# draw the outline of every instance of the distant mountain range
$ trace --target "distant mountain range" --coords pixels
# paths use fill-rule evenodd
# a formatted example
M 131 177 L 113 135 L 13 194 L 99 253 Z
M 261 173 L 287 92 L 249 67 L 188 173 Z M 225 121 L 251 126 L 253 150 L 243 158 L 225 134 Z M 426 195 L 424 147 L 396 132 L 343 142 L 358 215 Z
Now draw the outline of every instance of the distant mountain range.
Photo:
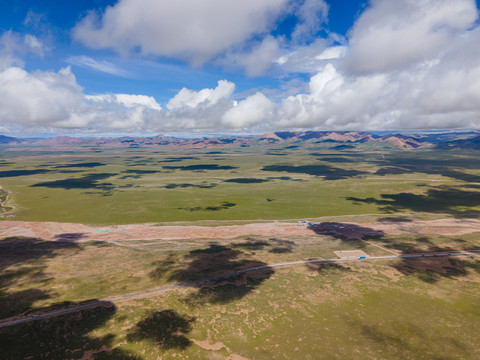
M 416 148 L 425 144 L 417 137 L 398 134 L 377 135 L 367 132 L 344 132 L 332 131 L 328 132 L 318 131 L 308 131 L 306 132 L 276 132 L 260 136 L 258 139 L 265 142 L 300 141 L 316 140 L 322 142 L 355 143 L 380 142 L 387 143 L 396 147 L 405 148 Z
M 480 148 L 480 136 L 476 136 L 469 138 L 465 139 L 461 139 L 439 143 L 436 148 L 445 149 L 455 149 L 453 148 L 466 149 L 479 150 Z
M 14 143 L 18 141 L 20 140 L 18 139 L 13 137 L 3 136 L 5 135 L 0 135 L 0 144 L 5 144 Z
M 0 135 L 0 144 L 27 146 L 107 146 L 112 148 L 127 147 L 166 146 L 164 145 L 194 148 L 248 147 L 257 144 L 290 143 L 299 143 L 303 142 L 316 143 L 332 143 L 333 147 L 339 149 L 350 149 L 364 143 L 381 144 L 397 148 L 412 149 L 423 147 L 434 147 L 440 149 L 451 149 L 455 148 L 466 149 L 480 149 L 480 131 L 403 134 L 399 133 L 379 135 L 373 133 L 361 131 L 322 131 L 288 132 L 284 131 L 270 133 L 258 136 L 232 136 L 206 137 L 191 139 L 171 137 L 160 135 L 149 137 L 128 137 L 106 138 L 81 138 L 65 136 L 61 136 L 44 139 L 27 139 L 17 138 Z

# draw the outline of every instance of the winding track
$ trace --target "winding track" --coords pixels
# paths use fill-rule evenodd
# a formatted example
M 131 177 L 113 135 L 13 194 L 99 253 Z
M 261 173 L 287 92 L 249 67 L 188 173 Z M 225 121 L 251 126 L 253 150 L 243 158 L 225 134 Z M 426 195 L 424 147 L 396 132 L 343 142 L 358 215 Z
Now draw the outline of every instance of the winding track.
M 303 264 L 322 263 L 335 263 L 359 261 L 384 260 L 427 258 L 458 257 L 459 256 L 477 256 L 478 252 L 453 252 L 449 253 L 431 253 L 404 255 L 371 257 L 361 259 L 357 258 L 351 259 L 335 259 L 309 260 L 268 265 L 246 269 L 239 271 L 189 282 L 175 284 L 163 287 L 116 297 L 109 298 L 105 300 L 101 300 L 64 309 L 57 310 L 41 314 L 38 314 L 12 320 L 0 322 L 0 328 L 28 322 L 41 319 L 57 316 L 82 310 L 102 306 L 108 306 L 112 303 L 129 299 L 133 299 L 166 291 L 210 281 L 226 278 L 250 272 L 261 270 L 299 265 Z

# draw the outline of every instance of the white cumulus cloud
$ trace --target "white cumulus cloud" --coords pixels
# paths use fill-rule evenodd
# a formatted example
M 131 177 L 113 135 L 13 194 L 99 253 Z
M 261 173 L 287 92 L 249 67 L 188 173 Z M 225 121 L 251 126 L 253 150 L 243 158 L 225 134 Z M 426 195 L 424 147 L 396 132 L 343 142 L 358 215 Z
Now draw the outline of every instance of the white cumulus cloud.
M 345 46 L 332 46 L 327 48 L 326 48 L 323 52 L 315 57 L 315 59 L 320 60 L 327 60 L 340 59 L 344 57 L 349 47 Z
M 108 130 L 139 131 L 145 130 L 160 120 L 162 115 L 160 106 L 153 97 L 141 95 L 117 94 L 105 94 L 94 96 L 85 95 L 82 88 L 77 82 L 69 67 L 62 69 L 58 72 L 46 71 L 29 72 L 17 67 L 10 67 L 0 73 L 0 124 L 5 128 L 43 131 L 47 129 L 54 132 L 76 131 L 81 132 L 100 132 Z
M 351 73 L 358 74 L 389 71 L 405 68 L 420 61 L 437 57 L 448 46 L 454 41 L 459 34 L 470 28 L 478 17 L 478 11 L 474 0 L 372 0 L 371 5 L 360 17 L 353 26 L 349 40 L 349 50 L 344 64 Z
M 264 72 L 271 61 L 286 72 L 302 71 L 311 74 L 308 81 L 284 78 L 286 89 L 278 89 L 277 95 L 268 89 L 253 89 L 235 95 L 235 83 L 221 79 L 215 87 L 199 89 L 182 88 L 163 107 L 151 96 L 140 94 L 85 94 L 69 67 L 57 71 L 27 71 L 21 68 L 22 61 L 14 56 L 22 51 L 34 52 L 38 45 L 35 39 L 9 33 L 0 37 L 0 52 L 13 55 L 0 66 L 0 129 L 47 129 L 58 132 L 72 131 L 81 132 L 155 133 L 167 131 L 225 132 L 232 131 L 267 131 L 284 129 L 365 130 L 464 128 L 480 128 L 480 28 L 477 23 L 478 13 L 474 0 L 372 0 L 370 6 L 358 19 L 345 43 L 320 38 L 307 44 L 298 44 L 287 49 L 283 40 L 267 35 L 253 41 L 247 52 L 226 52 L 227 56 L 252 74 Z M 100 22 L 94 26 L 92 18 L 87 18 L 77 29 L 77 37 L 82 30 L 98 37 L 98 48 L 112 30 L 116 46 L 118 29 L 111 27 L 113 19 L 132 7 L 130 0 L 122 0 L 106 10 Z M 218 47 L 207 47 L 205 52 L 195 52 L 194 46 L 184 51 L 190 58 L 212 56 L 234 43 L 228 41 Z M 268 18 L 263 2 L 247 3 L 248 8 L 257 6 L 261 20 Z M 283 6 L 281 1 L 267 0 L 266 4 L 276 11 Z M 142 47 L 144 43 L 133 42 L 127 37 L 125 46 Z M 167 6 L 165 2 L 154 2 L 152 12 Z M 266 23 L 238 37 L 245 40 Z M 122 24 L 126 29 L 138 25 L 137 13 L 132 23 Z M 205 17 L 218 15 L 189 13 L 187 17 Z M 234 2 L 241 18 L 242 3 Z M 304 31 L 311 32 L 316 28 L 307 24 Z M 213 0 L 208 0 L 206 4 L 218 4 Z M 305 7 L 312 2 L 301 2 Z M 235 102 L 235 96 L 244 98 Z M 227 10 L 226 19 L 232 16 Z
M 11 66 L 18 66 L 22 67 L 24 65 L 23 56 L 28 53 L 32 53 L 40 57 L 43 57 L 48 48 L 44 45 L 42 41 L 35 36 L 30 34 L 23 35 L 10 30 L 3 33 L 0 37 L 0 70 L 5 69 Z
M 223 99 L 229 99 L 235 88 L 235 84 L 225 80 L 219 80 L 216 88 L 212 89 L 208 88 L 197 91 L 184 88 L 179 91 L 168 103 L 167 106 L 168 110 L 176 111 L 174 110 L 192 109 L 200 106 L 203 107 L 208 107 L 216 104 Z
M 230 52 L 216 62 L 228 69 L 232 69 L 239 68 L 244 69 L 247 76 L 256 76 L 264 74 L 271 66 L 283 51 L 281 49 L 281 43 L 282 41 L 272 36 L 266 36 L 261 42 L 257 42 L 249 51 Z
M 248 97 L 244 100 L 234 104 L 235 105 L 223 114 L 222 118 L 222 122 L 227 128 L 240 129 L 251 129 L 252 127 L 267 121 L 271 120 L 272 113 L 274 109 L 274 103 L 263 94 L 258 92 L 255 94 Z
M 322 25 L 327 22 L 329 6 L 324 0 L 304 0 L 295 12 L 298 19 L 298 23 L 292 32 L 291 36 L 294 41 L 302 43 L 309 40 L 320 30 Z
M 58 73 L 38 71 L 31 73 L 17 67 L 11 67 L 0 73 L 0 119 L 2 123 L 10 123 L 27 126 L 32 125 L 45 126 L 53 126 L 60 123 L 67 124 L 68 120 L 73 120 L 72 114 L 82 112 L 87 105 L 81 88 L 77 83 L 75 77 L 68 68 L 61 69 Z M 74 123 L 81 126 L 88 124 L 85 122 L 79 122 L 77 118 Z
M 157 102 L 154 97 L 150 96 L 141 95 L 125 94 L 103 94 L 99 95 L 87 95 L 86 99 L 97 102 L 101 102 L 116 103 L 121 104 L 128 108 L 139 106 L 143 106 L 155 110 L 161 110 L 161 106 Z
M 74 28 L 74 37 L 91 48 L 111 48 L 123 54 L 138 49 L 144 55 L 164 56 L 178 58 L 197 64 L 201 64 L 235 45 L 243 43 L 255 35 L 264 33 L 269 30 L 277 18 L 286 8 L 289 0 L 201 0 L 179 0 L 175 1 L 159 0 L 121 0 L 116 4 L 107 8 L 103 14 L 90 13 Z

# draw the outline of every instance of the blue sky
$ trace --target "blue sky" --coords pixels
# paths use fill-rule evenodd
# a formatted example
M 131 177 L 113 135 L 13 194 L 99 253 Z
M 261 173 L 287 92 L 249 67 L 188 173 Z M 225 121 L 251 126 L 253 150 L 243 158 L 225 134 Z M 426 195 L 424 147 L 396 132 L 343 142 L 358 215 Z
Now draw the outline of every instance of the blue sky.
M 143 93 L 153 96 L 162 102 L 166 102 L 181 88 L 201 89 L 207 87 L 215 87 L 218 80 L 225 79 L 235 82 L 238 91 L 242 92 L 254 88 L 277 88 L 282 77 L 266 75 L 245 76 L 244 72 L 236 69 L 225 69 L 220 66 L 206 64 L 198 68 L 193 68 L 181 60 L 151 56 L 143 58 L 136 56 L 120 56 L 113 51 L 92 50 L 82 44 L 72 40 L 71 33 L 76 24 L 92 10 L 101 11 L 116 4 L 116 0 L 103 1 L 97 0 L 74 1 L 46 0 L 39 1 L 31 0 L 18 0 L 11 2 L 5 1 L 11 10 L 0 13 L 0 32 L 12 31 L 24 34 L 32 34 L 40 38 L 45 37 L 49 50 L 47 55 L 43 57 L 27 56 L 25 68 L 30 70 L 62 68 L 70 64 L 79 82 L 88 93 L 102 93 L 106 92 L 123 93 Z M 367 1 L 346 0 L 329 2 L 329 15 L 328 24 L 323 24 L 324 29 L 318 32 L 325 35 L 329 30 L 344 36 L 353 24 L 355 19 Z M 71 57 L 87 56 L 101 62 L 107 62 L 125 71 L 125 76 L 114 76 L 88 67 L 68 63 Z M 278 36 L 290 36 L 298 21 L 295 16 L 286 14 L 278 20 L 271 32 Z
M 388 130 L 458 128 L 480 128 L 480 86 L 478 1 L 470 0 L 341 0 L 242 0 L 108 0 L 57 1 L 53 0 L 0 0 L 2 11 L 0 15 L 0 133 L 19 135 L 31 133 L 86 134 L 141 134 L 187 132 L 260 132 L 291 129 L 348 130 Z

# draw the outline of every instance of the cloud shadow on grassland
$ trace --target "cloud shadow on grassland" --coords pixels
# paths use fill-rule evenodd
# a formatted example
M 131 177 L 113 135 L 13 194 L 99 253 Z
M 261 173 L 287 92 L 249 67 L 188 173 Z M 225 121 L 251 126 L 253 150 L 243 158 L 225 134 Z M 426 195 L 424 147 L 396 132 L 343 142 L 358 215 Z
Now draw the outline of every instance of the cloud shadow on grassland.
M 66 302 L 57 302 L 45 307 L 34 307 L 35 302 L 50 299 L 53 294 L 49 289 L 48 283 L 51 279 L 45 271 L 49 259 L 60 256 L 71 255 L 81 250 L 84 247 L 73 242 L 79 239 L 81 234 L 66 234 L 59 237 L 63 240 L 67 237 L 68 241 L 45 241 L 36 238 L 18 237 L 11 237 L 0 240 L 0 318 L 4 319 L 12 316 L 40 314 L 98 301 L 94 298 L 80 303 Z M 0 329 L 0 346 L 2 359 L 55 359 L 78 358 L 90 350 L 95 350 L 99 356 L 105 352 L 104 348 L 111 348 L 114 336 L 95 337 L 90 335 L 93 330 L 104 325 L 116 312 L 115 306 L 109 302 L 105 301 L 99 306 L 68 314 L 37 320 Z M 104 358 L 130 359 L 141 359 L 119 349 L 115 349 Z M 20 284 L 23 290 L 15 290 L 15 284 Z
M 348 197 L 347 200 L 351 201 L 355 204 L 373 204 L 379 206 L 380 210 L 390 214 L 406 210 L 417 212 L 446 213 L 458 218 L 462 218 L 476 216 L 480 214 L 479 210 L 464 209 L 464 208 L 480 206 L 480 192 L 476 191 L 467 191 L 455 188 L 447 187 L 431 188 L 426 193 L 421 195 L 409 193 L 387 194 L 382 194 L 381 199 Z
M 339 163 L 354 163 L 360 161 L 381 167 L 376 171 L 375 175 L 385 176 L 391 174 L 405 174 L 420 173 L 432 175 L 440 175 L 467 182 L 480 182 L 480 175 L 467 173 L 456 169 L 465 169 L 476 170 L 480 169 L 480 165 L 475 156 L 457 156 L 444 152 L 414 153 L 410 152 L 400 153 L 389 153 L 384 155 L 364 153 L 356 154 L 349 153 L 335 154 L 317 153 L 316 152 L 308 154 L 312 156 L 320 156 L 319 160 L 326 162 Z
M 324 276 L 336 274 L 343 272 L 350 272 L 352 271 L 350 267 L 341 264 L 331 263 L 307 263 L 305 265 L 308 270 L 317 272 L 320 275 L 326 275 Z
M 420 173 L 432 175 L 439 175 L 448 177 L 467 182 L 480 182 L 480 175 L 466 173 L 456 169 L 465 169 L 476 170 L 480 169 L 480 165 L 475 156 L 469 157 L 464 156 L 460 157 L 442 152 L 443 153 L 418 154 L 420 155 L 412 154 L 389 154 L 382 158 L 371 159 L 375 164 L 382 167 L 376 173 L 376 175 L 401 174 Z
M 60 242 L 44 241 L 38 238 L 20 237 L 8 237 L 0 241 L 0 271 L 2 271 L 9 267 L 14 265 L 27 264 L 31 265 L 34 261 L 51 258 L 57 256 L 59 251 L 67 249 L 73 251 L 77 251 L 81 249 L 80 245 L 70 242 Z
M 50 292 L 43 289 L 35 288 L 30 288 L 25 290 L 13 291 L 9 289 L 15 282 L 18 277 L 25 276 L 28 271 L 31 277 L 41 273 L 41 270 L 33 269 L 27 269 L 23 268 L 17 272 L 10 272 L 0 275 L 0 319 L 3 319 L 21 314 L 32 310 L 34 302 L 41 300 L 45 300 L 50 298 Z M 41 286 L 40 280 L 37 285 Z
M 256 178 L 234 178 L 230 179 L 224 180 L 224 182 L 231 183 L 245 184 L 262 183 L 270 181 L 270 179 Z
M 144 319 L 137 323 L 130 333 L 127 334 L 127 341 L 132 342 L 136 342 L 142 340 L 150 340 L 165 350 L 172 349 L 178 349 L 183 350 L 190 346 L 193 342 L 185 336 L 192 330 L 192 324 L 196 319 L 179 315 L 173 310 L 162 310 L 164 311 L 154 312 Z
M 459 180 L 466 182 L 480 182 L 480 175 L 470 174 L 462 172 L 456 170 L 452 170 L 447 167 L 443 168 L 418 168 L 408 167 L 408 168 L 396 166 L 389 166 L 378 169 L 374 175 L 381 175 L 381 176 L 393 174 L 410 174 L 414 172 L 423 173 L 431 175 L 439 175 Z
M 37 320 L 9 327 L 0 328 L 0 347 L 2 351 L 2 359 L 8 360 L 21 359 L 61 359 L 80 358 L 84 356 L 92 357 L 86 354 L 90 352 L 95 353 L 95 359 L 105 358 L 120 359 L 142 359 L 140 357 L 120 349 L 106 350 L 113 347 L 114 334 L 110 334 L 100 337 L 96 337 L 91 334 L 94 330 L 104 326 L 113 316 L 116 312 L 116 308 L 113 303 L 105 301 L 100 306 L 49 318 Z M 56 309 L 97 301 L 97 298 L 81 303 L 59 303 L 36 311 L 40 313 L 52 311 Z
M 55 240 L 63 242 L 75 242 L 80 240 L 86 237 L 86 234 L 84 233 L 63 233 L 55 235 Z
M 32 170 L 10 170 L 0 171 L 0 178 L 9 177 L 27 176 L 32 175 L 43 174 L 51 172 L 51 170 L 41 169 L 34 169 Z
M 92 174 L 87 174 L 79 178 L 73 178 L 51 181 L 44 182 L 38 183 L 31 185 L 31 187 L 43 187 L 63 189 L 89 189 L 110 190 L 114 190 L 114 185 L 110 183 L 102 182 L 98 182 L 100 181 L 117 175 L 119 174 L 113 173 L 96 173 Z
M 262 168 L 261 171 L 277 172 L 281 172 L 296 173 L 312 175 L 317 176 L 323 176 L 327 180 L 337 180 L 346 179 L 363 175 L 368 173 L 362 171 L 345 169 L 337 168 L 326 165 L 301 165 L 297 166 L 285 165 L 270 165 Z
M 187 171 L 206 170 L 229 170 L 238 168 L 239 167 L 227 165 L 221 166 L 217 164 L 198 164 L 196 165 L 174 166 L 163 166 L 164 169 L 175 170 Z
M 317 159 L 324 162 L 339 163 L 355 163 L 357 159 L 353 159 L 345 157 L 323 157 Z
M 88 163 L 75 163 L 60 165 L 53 167 L 56 168 L 85 168 L 90 168 L 102 166 L 104 166 L 107 164 L 96 162 L 90 162 Z
M 466 276 L 470 273 L 480 274 L 480 263 L 474 260 L 472 261 L 458 258 L 436 257 L 422 257 L 420 258 L 404 258 L 399 262 L 392 265 L 393 268 L 404 275 L 410 276 L 414 276 L 420 280 L 427 283 L 435 283 L 446 278 L 453 279 Z M 450 248 L 430 247 L 426 250 L 416 250 L 413 248 L 408 249 L 408 252 L 419 253 L 429 253 L 433 252 L 440 253 L 446 253 L 455 252 L 455 250 Z
M 152 174 L 161 172 L 162 171 L 154 170 L 149 170 L 133 169 L 129 169 L 122 172 L 123 173 L 130 174 L 141 175 Z
M 281 253 L 290 253 L 296 244 L 294 241 L 271 238 L 267 240 L 259 240 L 248 238 L 244 240 L 246 241 L 231 244 L 231 247 L 235 249 L 243 249 L 247 251 L 251 251 L 268 250 L 268 252 L 280 254 Z
M 376 230 L 370 228 L 361 226 L 354 224 L 345 223 L 329 222 L 323 222 L 319 223 L 314 223 L 308 227 L 318 235 L 329 236 L 346 242 L 350 242 L 355 240 L 374 239 L 378 239 L 385 235 L 384 231 Z
M 174 184 L 176 183 L 171 183 L 166 185 L 162 188 L 168 189 L 185 188 L 196 188 L 209 189 L 217 186 L 219 184 L 213 183 L 203 183 L 199 184 L 183 183 Z
M 351 315 L 343 315 L 342 318 L 346 324 L 352 328 L 351 332 L 357 332 L 367 340 L 389 350 L 401 354 L 401 358 L 418 357 L 418 354 L 426 354 L 426 347 L 432 343 L 432 337 L 429 327 L 418 326 L 418 321 L 410 322 L 403 318 L 399 324 L 393 322 L 388 320 L 384 322 L 390 326 L 383 326 L 380 322 L 370 323 Z M 437 359 L 444 358 L 446 354 L 452 353 L 461 358 L 470 358 L 471 354 L 461 339 L 447 336 L 439 336 L 434 339 L 441 346 L 432 350 L 428 351 L 428 357 Z M 401 335 L 404 329 L 409 329 L 409 334 L 415 334 L 414 337 Z M 420 310 L 422 305 L 418 305 Z M 423 313 L 422 316 L 427 316 Z
M 191 251 L 181 259 L 169 259 L 155 264 L 156 268 L 149 274 L 154 278 L 160 278 L 167 277 L 169 281 L 183 283 L 191 287 L 199 290 L 187 300 L 195 302 L 227 303 L 244 297 L 259 286 L 267 279 L 271 277 L 274 272 L 266 263 L 252 258 L 246 252 L 213 243 L 207 248 Z M 240 272 L 244 269 L 263 268 L 247 272 Z
M 50 298 L 50 292 L 36 287 L 42 287 L 44 282 L 48 281 L 48 277 L 44 272 L 45 266 L 43 261 L 57 256 L 63 251 L 76 252 L 80 250 L 80 246 L 72 242 L 61 242 L 43 241 L 40 239 L 24 237 L 11 237 L 0 240 L 0 318 L 17 315 L 26 311 L 31 310 L 34 302 Z M 32 284 L 31 288 L 25 289 L 18 291 L 12 291 L 12 286 L 20 281 L 27 281 Z
M 226 201 L 224 202 L 223 202 L 219 205 L 202 207 L 200 206 L 192 207 L 180 208 L 177 209 L 181 210 L 186 210 L 191 212 L 200 211 L 215 211 L 226 210 L 228 209 L 236 206 L 236 204 L 231 202 Z
M 186 160 L 200 160 L 200 158 L 196 157 L 188 156 L 184 156 L 182 157 L 172 157 L 166 158 L 163 160 L 159 160 L 158 163 L 169 163 L 180 162 Z

